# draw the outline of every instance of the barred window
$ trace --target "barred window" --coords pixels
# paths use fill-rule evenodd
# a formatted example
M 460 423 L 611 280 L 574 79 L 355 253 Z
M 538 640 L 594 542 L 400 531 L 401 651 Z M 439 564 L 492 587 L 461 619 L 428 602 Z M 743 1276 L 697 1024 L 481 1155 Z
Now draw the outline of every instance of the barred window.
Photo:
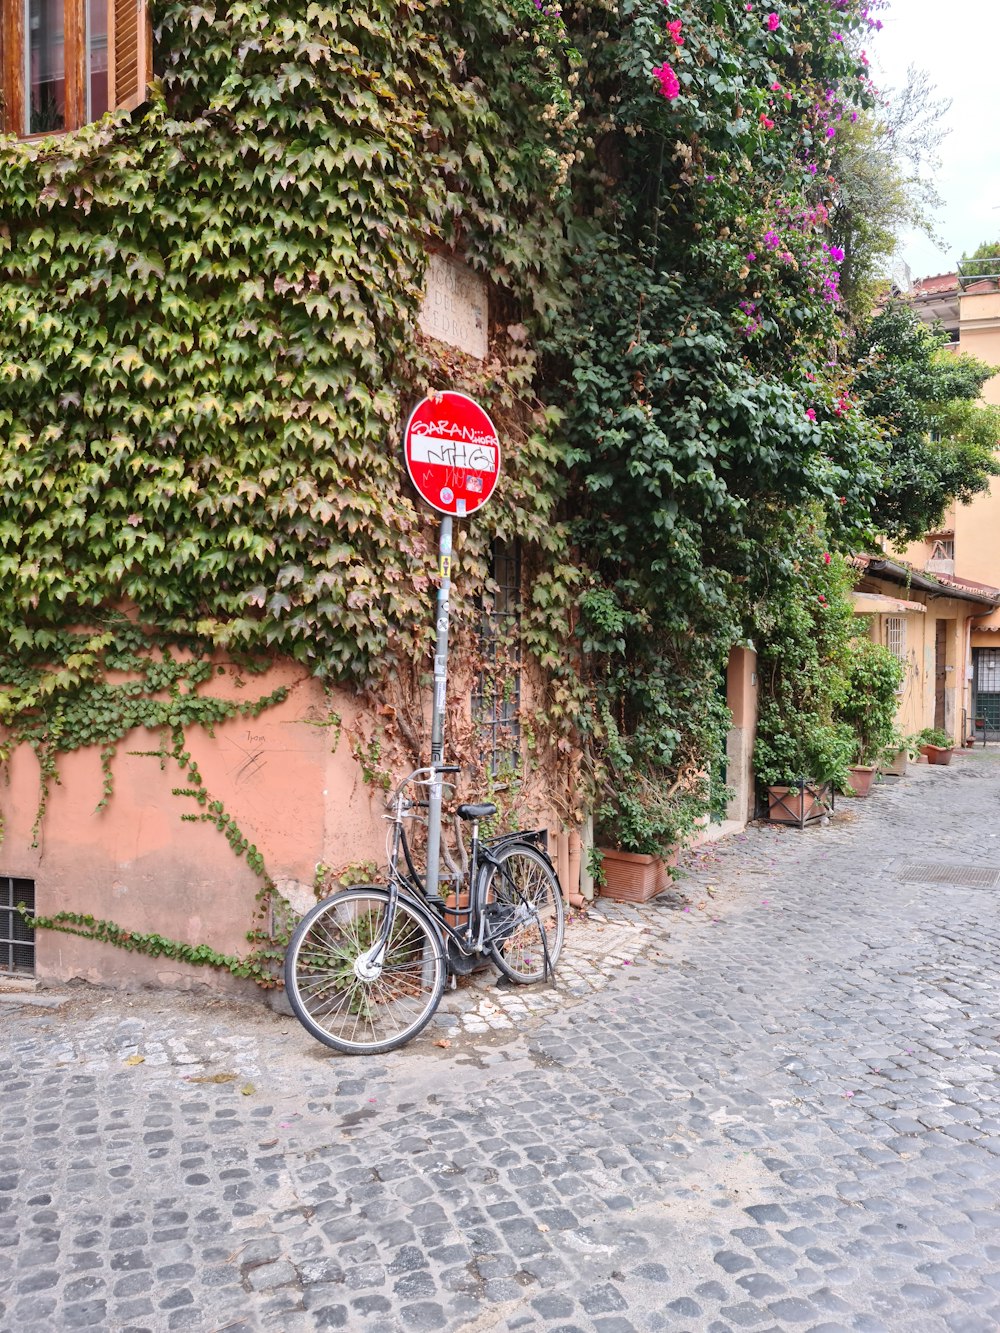
M 948 537 L 935 538 L 931 544 L 930 560 L 953 560 L 955 557 L 955 545 L 954 538 Z
M 520 646 L 521 576 L 520 546 L 516 540 L 508 542 L 498 538 L 493 544 L 490 577 L 482 602 L 482 616 L 479 639 L 480 665 L 472 696 L 472 712 L 480 735 L 483 763 L 493 775 L 511 776 L 520 769 L 521 650 Z
M 907 662 L 906 639 L 906 622 L 904 617 L 889 616 L 885 618 L 885 645 L 894 656 L 903 663 Z
M 31 880 L 0 876 L 0 972 L 33 974 L 35 966 L 34 928 L 28 924 L 17 908 L 22 902 L 28 910 L 33 912 L 35 904 L 35 885 Z

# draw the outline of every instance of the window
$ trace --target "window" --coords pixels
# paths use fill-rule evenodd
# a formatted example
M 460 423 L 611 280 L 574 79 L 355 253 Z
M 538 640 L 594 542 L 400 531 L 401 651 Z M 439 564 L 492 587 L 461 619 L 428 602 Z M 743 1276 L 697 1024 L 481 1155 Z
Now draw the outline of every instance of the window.
M 906 640 L 906 622 L 904 617 L 886 616 L 885 621 L 885 643 L 890 652 L 901 662 L 907 663 Z
M 520 734 L 521 670 L 520 635 L 521 579 L 519 543 L 496 539 L 493 545 L 489 585 L 483 597 L 483 612 L 479 644 L 481 664 L 473 692 L 473 716 L 478 726 L 485 765 L 493 775 L 510 776 L 520 769 Z
M 0 30 L 0 73 L 2 77 L 2 130 L 20 137 L 57 133 L 77 128 L 100 117 L 110 108 L 134 109 L 144 101 L 150 70 L 151 43 L 147 0 L 4 0 Z
M 21 902 L 33 913 L 35 904 L 35 887 L 33 881 L 0 876 L 0 973 L 7 972 L 34 974 L 35 964 L 34 928 L 28 924 L 17 909 Z

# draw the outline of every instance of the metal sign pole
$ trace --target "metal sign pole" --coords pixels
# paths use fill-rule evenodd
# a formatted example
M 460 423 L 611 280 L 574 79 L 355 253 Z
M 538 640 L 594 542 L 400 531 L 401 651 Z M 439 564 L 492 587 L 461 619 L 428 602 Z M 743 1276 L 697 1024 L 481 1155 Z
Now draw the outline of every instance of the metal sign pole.
M 453 520 L 449 514 L 442 518 L 439 545 L 439 571 L 440 581 L 436 602 L 436 638 L 434 664 L 434 686 L 431 743 L 431 764 L 435 767 L 443 763 L 449 621 L 449 603 Z M 442 791 L 442 779 L 435 770 L 429 789 L 428 832 L 425 893 L 432 899 L 439 894 Z

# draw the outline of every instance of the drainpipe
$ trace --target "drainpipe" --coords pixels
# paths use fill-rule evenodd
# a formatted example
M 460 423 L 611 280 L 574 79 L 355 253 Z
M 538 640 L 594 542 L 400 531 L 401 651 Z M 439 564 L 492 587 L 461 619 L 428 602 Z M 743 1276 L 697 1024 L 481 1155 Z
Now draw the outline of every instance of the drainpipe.
M 585 900 L 592 903 L 595 897 L 595 887 L 594 878 L 590 868 L 591 864 L 591 856 L 594 846 L 594 824 L 592 812 L 588 812 L 583 826 L 581 840 L 581 861 L 580 892 Z

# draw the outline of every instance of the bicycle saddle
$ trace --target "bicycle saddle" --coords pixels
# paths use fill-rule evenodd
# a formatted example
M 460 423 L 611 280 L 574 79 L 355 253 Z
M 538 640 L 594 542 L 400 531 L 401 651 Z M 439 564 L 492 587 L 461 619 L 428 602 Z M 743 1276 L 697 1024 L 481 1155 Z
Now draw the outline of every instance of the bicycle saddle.
M 474 804 L 463 804 L 457 807 L 456 813 L 462 820 L 477 820 L 489 818 L 497 813 L 497 808 L 494 804 L 488 803 Z

